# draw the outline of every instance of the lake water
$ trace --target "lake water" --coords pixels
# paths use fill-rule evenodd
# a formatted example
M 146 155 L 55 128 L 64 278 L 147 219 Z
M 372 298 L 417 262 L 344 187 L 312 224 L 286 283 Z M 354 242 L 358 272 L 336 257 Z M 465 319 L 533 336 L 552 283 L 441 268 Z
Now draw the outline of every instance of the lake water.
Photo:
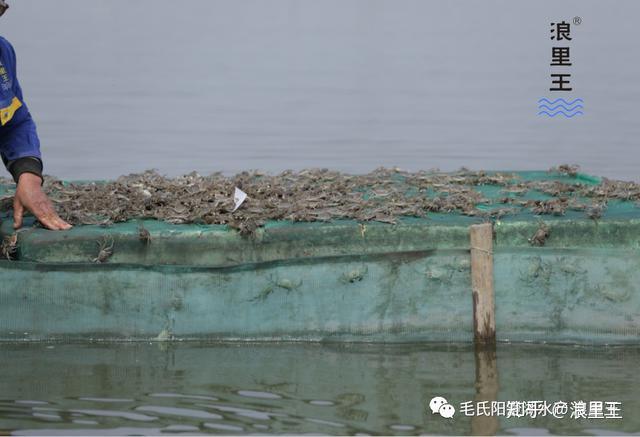
M 361 174 L 382 165 L 412 169 L 544 169 L 564 162 L 581 164 L 584 171 L 612 177 L 638 179 L 640 125 L 637 115 L 640 92 L 639 31 L 640 1 L 620 0 L 612 4 L 594 0 L 542 1 L 352 0 L 190 1 L 148 0 L 16 0 L 1 22 L 1 33 L 17 47 L 20 79 L 41 134 L 47 172 L 67 179 L 108 178 L 153 167 L 172 176 L 192 171 L 233 173 L 251 168 L 276 172 L 288 168 L 327 167 Z M 583 22 L 571 30 L 572 93 L 549 93 L 551 66 L 550 22 L 571 21 L 577 15 Z M 539 97 L 583 98 L 585 115 L 569 119 L 537 116 Z
M 640 349 L 628 347 L 569 347 L 500 344 L 494 361 L 484 359 L 469 346 L 441 345 L 274 345 L 140 344 L 66 345 L 0 345 L 3 368 L 0 383 L 0 434 L 18 435 L 229 434 L 317 433 L 328 434 L 462 434 L 477 433 L 524 434 L 620 434 L 640 432 L 640 383 L 637 374 L 640 363 Z M 541 417 L 477 419 L 460 415 L 459 403 L 482 399 L 505 401 L 603 401 L 620 402 L 622 419 L 584 419 Z M 443 396 L 459 411 L 450 419 L 432 414 L 428 407 L 433 396 Z

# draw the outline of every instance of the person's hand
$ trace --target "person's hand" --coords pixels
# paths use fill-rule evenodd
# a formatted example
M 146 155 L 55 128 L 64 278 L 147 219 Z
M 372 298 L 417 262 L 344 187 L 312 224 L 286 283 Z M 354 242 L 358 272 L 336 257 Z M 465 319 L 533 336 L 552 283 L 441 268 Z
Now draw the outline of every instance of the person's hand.
M 41 178 L 34 174 L 24 172 L 19 177 L 13 205 L 14 215 L 14 229 L 19 229 L 22 225 L 24 211 L 28 210 L 38 219 L 43 226 L 51 230 L 66 230 L 71 228 L 72 226 L 60 218 L 56 212 L 51 202 L 41 188 Z

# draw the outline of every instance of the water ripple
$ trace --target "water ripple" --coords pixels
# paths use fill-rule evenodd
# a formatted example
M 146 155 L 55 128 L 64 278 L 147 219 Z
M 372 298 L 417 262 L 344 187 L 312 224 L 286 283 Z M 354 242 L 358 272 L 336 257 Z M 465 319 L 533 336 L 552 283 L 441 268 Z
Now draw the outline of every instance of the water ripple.
M 283 398 L 279 395 L 273 393 L 267 392 L 247 390 L 240 390 L 236 393 L 241 396 L 265 399 L 280 399 Z
M 154 393 L 149 395 L 150 397 L 173 398 L 179 398 L 190 399 L 201 400 L 218 401 L 219 399 L 215 397 L 203 395 L 188 395 L 176 393 Z
M 204 423 L 204 427 L 212 429 L 214 429 L 226 431 L 230 431 L 241 432 L 245 429 L 239 426 L 213 423 Z
M 172 415 L 184 417 L 200 418 L 205 419 L 222 419 L 222 416 L 217 414 L 198 410 L 183 408 L 172 407 L 158 406 L 153 405 L 149 406 L 141 406 L 136 408 L 136 411 L 140 411 L 159 414 L 164 415 Z
M 80 397 L 79 400 L 84 401 L 96 402 L 107 403 L 121 403 L 134 402 L 134 400 L 132 399 L 116 398 L 111 398 L 89 397 Z
M 277 417 L 286 417 L 286 415 L 278 413 L 266 412 L 259 411 L 245 408 L 241 408 L 227 405 L 220 405 L 198 404 L 200 406 L 212 408 L 224 412 L 230 412 L 235 414 L 239 416 L 260 420 L 271 420 L 272 416 Z
M 153 421 L 158 419 L 157 417 L 123 411 L 102 410 L 90 409 L 75 409 L 68 411 L 93 416 L 110 417 L 114 417 L 137 421 Z

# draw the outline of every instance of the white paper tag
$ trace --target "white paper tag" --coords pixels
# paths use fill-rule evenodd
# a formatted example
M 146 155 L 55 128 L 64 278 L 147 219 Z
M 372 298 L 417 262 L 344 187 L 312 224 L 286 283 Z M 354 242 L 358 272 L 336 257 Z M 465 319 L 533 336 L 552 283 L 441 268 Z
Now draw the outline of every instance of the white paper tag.
M 236 186 L 234 196 L 234 200 L 235 206 L 232 212 L 235 212 L 243 203 L 246 199 L 247 198 L 247 194 L 238 188 Z

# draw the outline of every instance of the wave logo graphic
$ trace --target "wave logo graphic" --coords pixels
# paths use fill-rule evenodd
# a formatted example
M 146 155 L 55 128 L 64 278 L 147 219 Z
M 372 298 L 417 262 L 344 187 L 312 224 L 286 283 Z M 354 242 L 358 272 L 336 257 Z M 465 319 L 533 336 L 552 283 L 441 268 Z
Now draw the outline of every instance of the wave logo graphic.
M 577 98 L 572 101 L 567 101 L 562 98 L 559 98 L 552 101 L 546 98 L 542 98 L 538 100 L 538 115 L 545 115 L 551 118 L 560 115 L 564 116 L 566 118 L 572 118 L 579 115 L 584 115 L 583 110 L 582 112 L 584 102 L 582 98 Z

